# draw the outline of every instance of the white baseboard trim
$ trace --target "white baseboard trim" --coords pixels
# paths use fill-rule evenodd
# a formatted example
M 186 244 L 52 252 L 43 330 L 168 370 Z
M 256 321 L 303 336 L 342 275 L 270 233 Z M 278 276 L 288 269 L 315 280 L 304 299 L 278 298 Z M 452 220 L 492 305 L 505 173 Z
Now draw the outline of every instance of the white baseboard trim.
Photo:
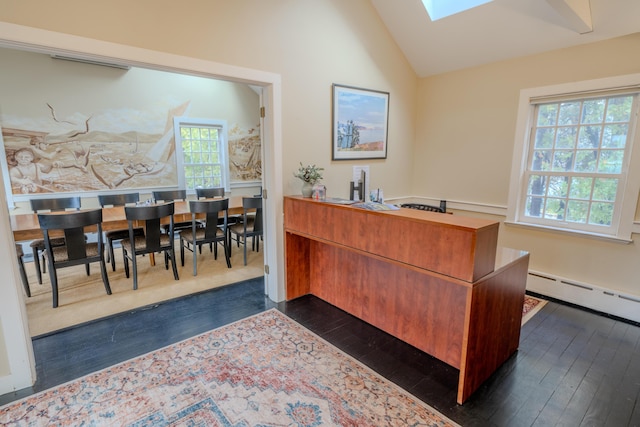
M 583 283 L 549 274 L 530 270 L 528 276 L 526 290 L 571 303 L 594 310 L 636 322 L 640 322 L 640 298 L 589 284 Z

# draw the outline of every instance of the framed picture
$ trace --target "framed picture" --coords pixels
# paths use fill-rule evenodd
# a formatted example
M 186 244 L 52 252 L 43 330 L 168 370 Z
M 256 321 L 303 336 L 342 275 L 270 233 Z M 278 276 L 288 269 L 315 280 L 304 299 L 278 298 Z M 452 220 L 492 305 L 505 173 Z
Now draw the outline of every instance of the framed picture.
M 385 92 L 333 84 L 333 102 L 332 117 L 333 123 L 332 160 L 373 159 L 387 159 L 387 140 L 389 97 L 389 93 Z

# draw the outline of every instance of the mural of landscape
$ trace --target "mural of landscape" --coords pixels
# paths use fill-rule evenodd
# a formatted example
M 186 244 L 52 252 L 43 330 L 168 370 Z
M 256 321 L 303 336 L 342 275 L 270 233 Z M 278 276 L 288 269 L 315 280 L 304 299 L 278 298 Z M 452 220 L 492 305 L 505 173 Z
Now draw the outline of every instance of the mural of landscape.
M 105 111 L 88 116 L 77 112 L 72 117 L 58 118 L 54 107 L 48 104 L 50 116 L 36 120 L 19 117 L 3 117 L 2 133 L 6 159 L 13 194 L 76 192 L 163 187 L 175 186 L 178 182 L 173 121 L 173 117 L 183 115 L 187 109 L 189 102 L 185 102 L 160 111 L 132 111 L 128 109 Z M 243 129 L 234 124 L 229 131 L 229 156 L 231 181 L 240 183 L 260 181 L 262 170 L 259 128 Z
M 230 177 L 231 183 L 256 182 L 260 182 L 262 177 L 261 144 L 261 140 L 258 126 L 250 129 L 243 129 L 236 125 L 230 128 L 228 132 L 228 141 Z

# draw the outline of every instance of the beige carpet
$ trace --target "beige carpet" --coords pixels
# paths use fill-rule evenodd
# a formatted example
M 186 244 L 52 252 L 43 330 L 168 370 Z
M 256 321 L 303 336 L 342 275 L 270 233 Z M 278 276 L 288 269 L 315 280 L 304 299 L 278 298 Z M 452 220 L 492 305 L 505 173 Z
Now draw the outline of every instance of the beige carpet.
M 261 276 L 263 272 L 263 252 L 248 251 L 248 265 L 244 267 L 242 247 L 238 248 L 234 247 L 232 253 L 232 268 L 228 270 L 220 246 L 217 261 L 207 246 L 203 248 L 202 254 L 198 254 L 198 275 L 193 277 L 192 253 L 185 250 L 185 267 L 180 267 L 179 244 L 177 240 L 176 245 L 177 266 L 180 280 L 175 281 L 171 269 L 165 271 L 163 255 L 156 255 L 156 265 L 151 267 L 148 256 L 138 258 L 139 277 L 138 290 L 134 291 L 132 278 L 125 278 L 121 249 L 116 249 L 116 272 L 112 271 L 111 266 L 107 264 L 108 274 L 113 295 L 107 295 L 101 277 L 99 264 L 91 264 L 91 275 L 87 276 L 84 266 L 70 267 L 58 270 L 59 296 L 59 308 L 53 308 L 50 282 L 48 272 L 43 275 L 43 285 L 38 285 L 33 262 L 29 262 L 25 264 L 29 280 L 32 297 L 26 299 L 27 312 L 30 332 L 31 336 L 36 336 L 110 315 L 178 297 Z

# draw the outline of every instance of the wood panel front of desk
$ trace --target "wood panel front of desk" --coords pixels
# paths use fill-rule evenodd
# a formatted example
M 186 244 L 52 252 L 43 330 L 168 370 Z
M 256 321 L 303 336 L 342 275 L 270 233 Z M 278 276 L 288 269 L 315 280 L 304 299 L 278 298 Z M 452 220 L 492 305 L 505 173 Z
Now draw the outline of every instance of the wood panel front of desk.
M 462 404 L 518 347 L 528 264 L 528 253 L 506 249 L 497 250 L 498 223 L 481 219 L 404 209 L 397 211 L 377 212 L 294 197 L 284 197 L 286 287 L 288 300 L 307 294 L 312 294 L 379 328 L 460 370 L 457 401 Z

